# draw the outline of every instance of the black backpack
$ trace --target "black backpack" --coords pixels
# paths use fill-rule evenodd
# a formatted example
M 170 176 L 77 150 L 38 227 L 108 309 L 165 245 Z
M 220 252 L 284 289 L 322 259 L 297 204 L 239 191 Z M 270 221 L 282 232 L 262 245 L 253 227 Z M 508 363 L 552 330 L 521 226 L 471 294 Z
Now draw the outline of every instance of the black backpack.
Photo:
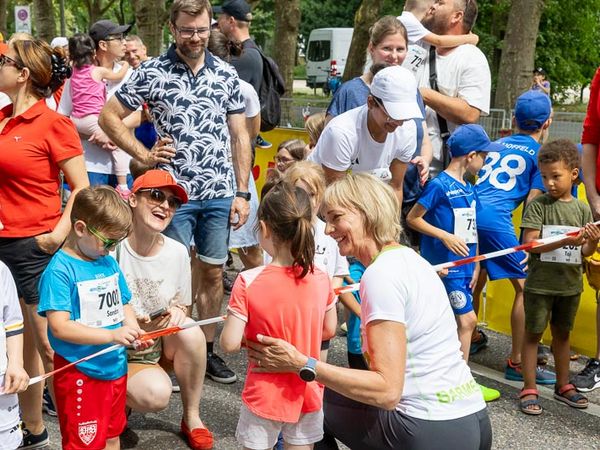
M 261 106 L 261 124 L 260 131 L 263 132 L 269 131 L 280 125 L 281 113 L 280 97 L 285 93 L 285 83 L 281 75 L 278 67 L 274 60 L 264 54 L 258 46 L 254 45 L 252 47 L 256 49 L 261 55 L 263 63 L 263 77 L 258 94 Z

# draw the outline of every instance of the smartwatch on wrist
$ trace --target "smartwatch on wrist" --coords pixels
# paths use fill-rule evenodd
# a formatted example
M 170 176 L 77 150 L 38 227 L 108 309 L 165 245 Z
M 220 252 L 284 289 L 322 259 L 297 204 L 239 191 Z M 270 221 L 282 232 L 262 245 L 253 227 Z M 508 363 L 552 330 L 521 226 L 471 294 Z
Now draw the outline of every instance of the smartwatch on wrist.
M 236 191 L 235 196 L 235 197 L 239 197 L 245 199 L 246 201 L 250 201 L 251 197 L 251 193 L 249 192 Z
M 299 374 L 300 378 L 304 381 L 309 382 L 316 380 L 316 367 L 317 361 L 314 357 L 309 357 L 305 365 L 300 369 Z

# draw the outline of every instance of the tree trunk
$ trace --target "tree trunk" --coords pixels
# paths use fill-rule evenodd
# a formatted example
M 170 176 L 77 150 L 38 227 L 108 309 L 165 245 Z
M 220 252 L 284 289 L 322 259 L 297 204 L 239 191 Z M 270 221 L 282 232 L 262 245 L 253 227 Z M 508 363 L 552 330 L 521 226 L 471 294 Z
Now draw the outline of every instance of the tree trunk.
M 275 0 L 274 9 L 275 20 L 274 41 L 275 45 L 273 46 L 274 52 L 273 56 L 279 67 L 281 73 L 285 81 L 286 91 L 284 96 L 291 97 L 293 88 L 293 73 L 301 14 L 300 9 L 300 0 Z
M 354 31 L 350 48 L 343 76 L 343 82 L 358 76 L 362 75 L 366 59 L 366 51 L 369 40 L 369 29 L 379 17 L 383 4 L 383 0 L 362 0 L 361 4 L 356 12 L 354 20 Z
M 34 35 L 37 37 L 49 42 L 56 36 L 56 27 L 53 8 L 53 4 L 52 0 L 34 0 L 34 6 L 33 4 L 35 23 L 35 30 Z
M 544 0 L 522 0 L 513 2 L 510 9 L 502 53 L 496 94 L 494 103 L 496 108 L 510 109 L 519 95 L 530 87 L 535 57 L 536 43 L 540 20 L 544 7 Z
M 7 20 L 8 0 L 0 0 L 0 32 L 4 34 L 3 35 L 4 41 L 7 41 L 9 37 L 8 35 L 7 22 Z
M 135 0 L 132 2 L 139 35 L 147 48 L 148 56 L 157 56 L 162 52 L 163 38 L 163 28 L 168 16 L 165 7 L 165 2 L 160 0 Z

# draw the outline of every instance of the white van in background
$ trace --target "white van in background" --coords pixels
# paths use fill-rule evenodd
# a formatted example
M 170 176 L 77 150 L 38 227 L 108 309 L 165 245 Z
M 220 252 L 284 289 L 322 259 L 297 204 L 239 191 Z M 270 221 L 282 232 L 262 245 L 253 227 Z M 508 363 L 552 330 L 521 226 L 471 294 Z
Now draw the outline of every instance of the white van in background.
M 311 88 L 323 87 L 326 83 L 331 61 L 335 60 L 337 65 L 338 73 L 343 74 L 353 34 L 353 28 L 321 28 L 312 30 L 309 37 L 306 53 L 306 64 L 307 86 Z

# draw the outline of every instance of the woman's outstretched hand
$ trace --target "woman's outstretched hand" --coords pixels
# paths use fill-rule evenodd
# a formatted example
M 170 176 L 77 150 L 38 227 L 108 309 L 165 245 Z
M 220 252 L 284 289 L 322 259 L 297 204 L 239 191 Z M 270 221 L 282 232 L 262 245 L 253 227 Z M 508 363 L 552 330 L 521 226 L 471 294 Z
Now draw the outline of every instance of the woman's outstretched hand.
M 293 345 L 284 340 L 258 334 L 257 337 L 258 342 L 247 341 L 249 359 L 257 365 L 252 371 L 261 373 L 270 372 L 297 372 L 306 364 L 308 357 L 299 352 Z

